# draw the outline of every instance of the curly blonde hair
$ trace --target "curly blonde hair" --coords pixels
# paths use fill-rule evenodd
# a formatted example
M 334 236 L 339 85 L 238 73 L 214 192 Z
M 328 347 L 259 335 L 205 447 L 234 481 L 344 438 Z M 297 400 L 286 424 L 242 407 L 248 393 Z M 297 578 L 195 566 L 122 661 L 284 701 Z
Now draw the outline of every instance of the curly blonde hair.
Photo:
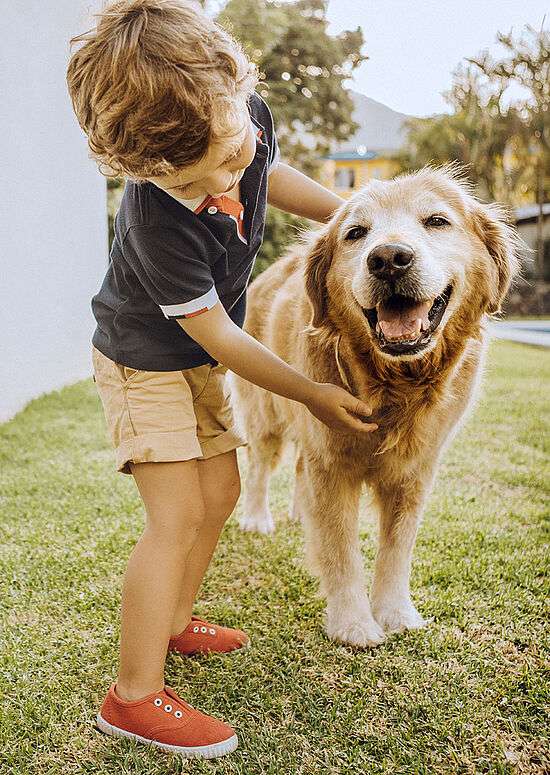
M 258 82 L 257 69 L 230 34 L 206 16 L 196 4 L 187 0 L 117 0 L 106 5 L 98 15 L 97 27 L 72 38 L 69 44 L 84 43 L 70 57 L 67 72 L 68 89 L 78 122 L 87 135 L 91 156 L 98 161 L 100 171 L 107 176 L 126 176 L 142 181 L 155 176 L 169 175 L 204 158 L 211 142 L 238 132 L 241 110 Z

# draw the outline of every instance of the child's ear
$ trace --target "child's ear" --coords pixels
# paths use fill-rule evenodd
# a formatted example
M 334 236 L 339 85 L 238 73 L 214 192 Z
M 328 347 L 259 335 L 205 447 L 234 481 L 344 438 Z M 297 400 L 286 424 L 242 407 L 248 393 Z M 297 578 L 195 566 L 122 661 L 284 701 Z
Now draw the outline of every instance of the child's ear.
M 519 250 L 525 247 L 515 228 L 508 223 L 505 211 L 496 204 L 485 204 L 476 202 L 471 212 L 472 223 L 474 231 L 483 242 L 489 254 L 495 263 L 497 272 L 496 281 L 492 286 L 490 300 L 486 310 L 489 313 L 502 313 L 501 305 L 510 287 L 512 280 L 520 269 Z
M 309 327 L 319 328 L 326 324 L 328 309 L 328 293 L 326 283 L 326 277 L 332 261 L 333 253 L 332 240 L 329 235 L 329 230 L 325 229 L 315 241 L 306 256 L 305 271 L 304 270 L 306 292 L 312 307 L 313 314 Z

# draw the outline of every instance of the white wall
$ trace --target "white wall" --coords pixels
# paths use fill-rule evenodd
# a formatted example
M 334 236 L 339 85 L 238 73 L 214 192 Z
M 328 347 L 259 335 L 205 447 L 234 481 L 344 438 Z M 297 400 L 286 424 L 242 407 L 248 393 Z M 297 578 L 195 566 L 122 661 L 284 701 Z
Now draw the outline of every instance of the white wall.
M 89 301 L 100 285 L 107 263 L 106 184 L 89 156 L 86 139 L 73 114 L 65 79 L 70 37 L 92 27 L 90 12 L 100 4 L 81 0 L 25 1 L 0 0 L 3 33 L 0 57 L 0 420 L 6 420 L 32 398 L 90 375 L 90 340 L 94 325 Z

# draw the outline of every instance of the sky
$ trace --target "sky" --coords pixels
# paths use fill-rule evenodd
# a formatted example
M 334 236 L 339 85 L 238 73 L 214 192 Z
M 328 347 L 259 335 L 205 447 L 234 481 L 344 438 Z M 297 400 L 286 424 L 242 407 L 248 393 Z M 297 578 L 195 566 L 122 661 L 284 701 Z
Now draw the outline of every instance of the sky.
M 327 15 L 330 21 L 329 31 L 334 34 L 346 29 L 362 28 L 365 41 L 364 51 L 370 58 L 355 71 L 353 82 L 349 82 L 349 86 L 397 111 L 411 115 L 425 116 L 450 110 L 440 94 L 451 86 L 451 72 L 464 57 L 476 55 L 485 48 L 496 57 L 505 52 L 496 41 L 496 31 L 520 33 L 526 23 L 540 30 L 545 15 L 544 29 L 550 29 L 550 0 L 329 0 Z
M 363 52 L 370 57 L 354 73 L 354 79 L 345 85 L 400 112 L 411 115 L 424 116 L 450 111 L 441 94 L 451 86 L 453 69 L 467 56 L 475 56 L 486 48 L 495 57 L 505 52 L 496 41 L 496 33 L 513 31 L 517 38 L 527 23 L 539 30 L 545 17 L 544 28 L 550 30 L 550 0 L 329 0 L 327 16 L 330 22 L 329 30 L 333 35 L 345 29 L 362 28 L 365 41 Z M 223 0 L 209 0 L 210 9 L 216 9 L 223 5 Z M 521 91 L 511 89 L 506 93 L 509 99 L 521 96 Z

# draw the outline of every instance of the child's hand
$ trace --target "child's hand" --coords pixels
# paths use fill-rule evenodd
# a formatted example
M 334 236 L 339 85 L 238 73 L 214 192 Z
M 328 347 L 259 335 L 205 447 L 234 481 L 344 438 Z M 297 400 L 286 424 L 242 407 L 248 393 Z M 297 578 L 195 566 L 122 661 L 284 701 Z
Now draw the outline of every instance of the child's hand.
M 315 382 L 308 400 L 303 403 L 315 417 L 320 420 L 333 430 L 340 433 L 348 433 L 353 430 L 360 433 L 371 432 L 378 428 L 377 424 L 364 422 L 358 419 L 357 415 L 369 417 L 372 409 L 359 399 L 353 396 L 342 388 L 330 383 L 319 383 Z
M 178 321 L 186 333 L 194 339 L 211 355 L 241 377 L 269 391 L 304 404 L 313 415 L 333 430 L 342 433 L 359 433 L 372 432 L 378 428 L 377 424 L 362 422 L 358 416 L 370 416 L 371 408 L 342 388 L 330 383 L 315 382 L 289 365 L 248 333 L 244 331 L 231 320 L 222 304 L 218 301 L 212 308 L 198 315 Z

